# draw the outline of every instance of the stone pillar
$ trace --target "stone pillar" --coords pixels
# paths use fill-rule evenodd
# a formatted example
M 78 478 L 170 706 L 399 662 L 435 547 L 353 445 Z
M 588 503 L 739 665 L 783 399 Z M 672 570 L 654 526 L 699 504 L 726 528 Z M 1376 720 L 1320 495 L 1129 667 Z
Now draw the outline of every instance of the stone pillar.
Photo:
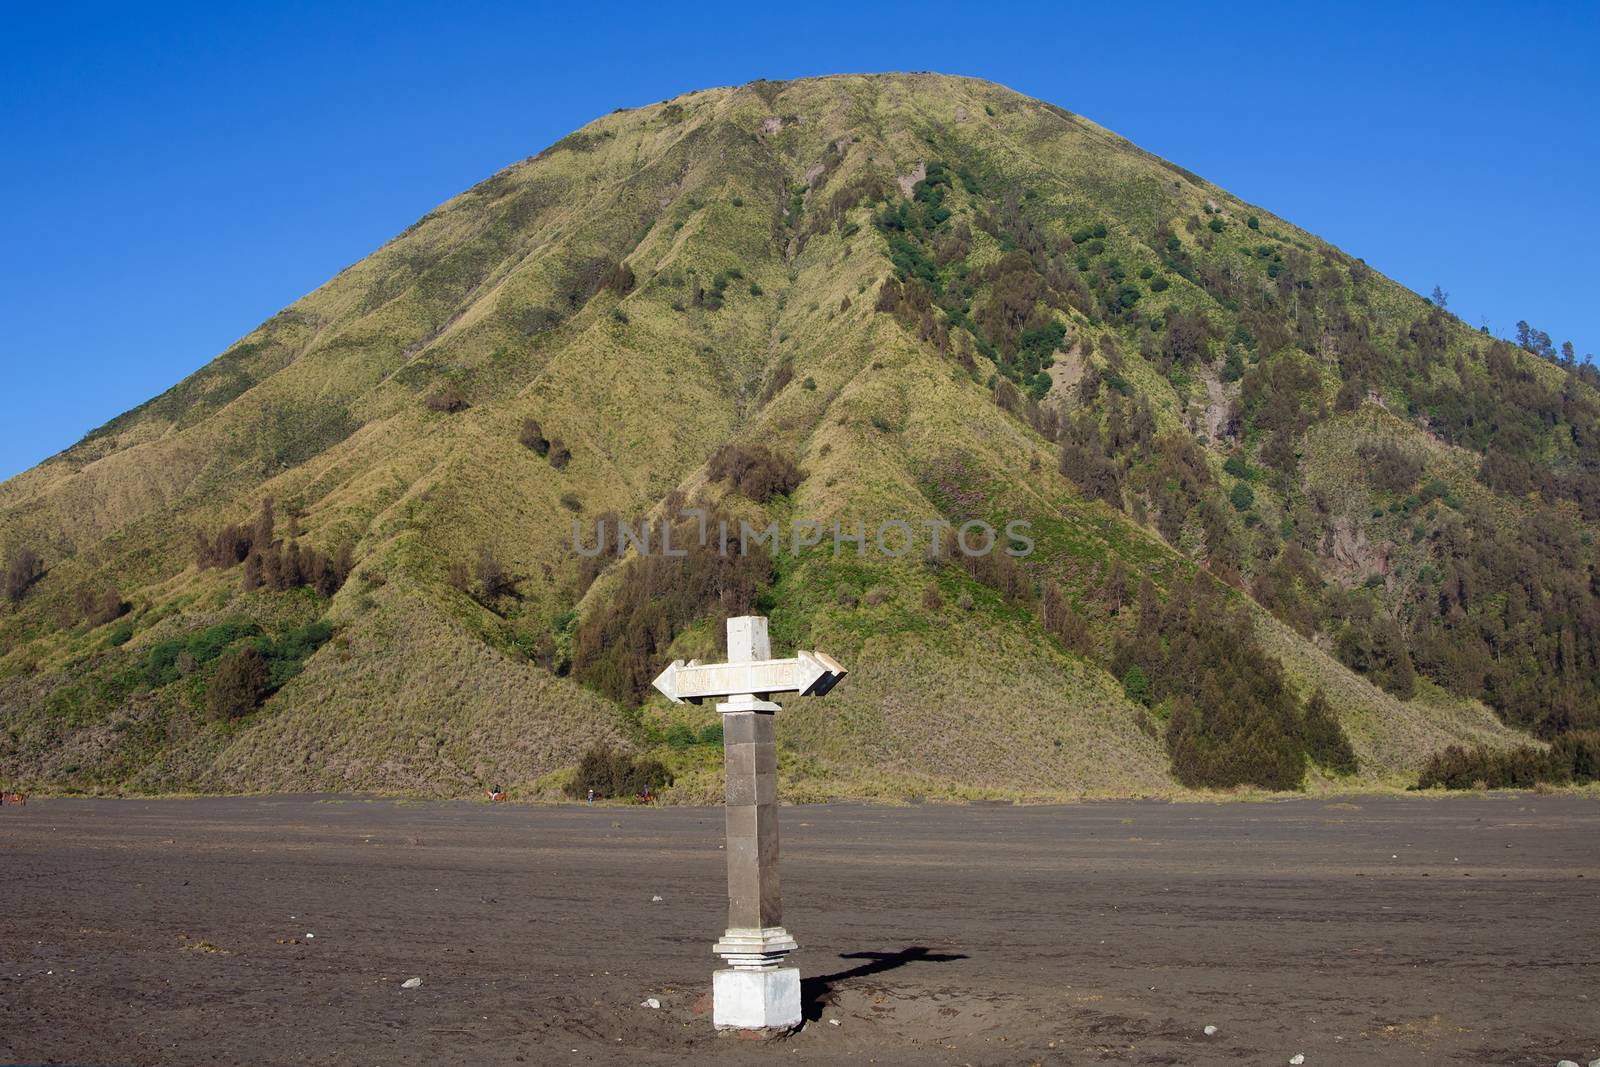
M 718 1028 L 789 1029 L 801 1023 L 799 969 L 781 966 L 787 954 L 799 947 L 782 926 L 776 776 L 775 713 L 780 707 L 756 694 L 737 694 L 717 705 L 724 727 L 726 790 L 725 810 L 729 900 L 727 930 L 714 949 L 730 966 L 714 973 L 713 1020 Z M 766 618 L 751 616 L 728 620 L 729 662 L 771 659 Z

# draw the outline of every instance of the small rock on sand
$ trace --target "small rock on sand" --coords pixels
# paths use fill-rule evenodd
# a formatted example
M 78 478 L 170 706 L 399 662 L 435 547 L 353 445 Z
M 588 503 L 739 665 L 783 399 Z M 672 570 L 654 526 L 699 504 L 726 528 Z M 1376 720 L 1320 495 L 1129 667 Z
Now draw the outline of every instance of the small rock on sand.
M 663 901 L 663 897 L 659 895 L 654 895 L 650 898 L 652 903 L 658 903 Z
M 1290 1065 L 1299 1065 L 1305 1063 L 1305 1057 L 1303 1053 L 1298 1053 L 1291 1057 L 1288 1061 Z
M 1206 1036 L 1215 1036 L 1218 1031 L 1218 1027 L 1214 1025 L 1209 1024 L 1204 1027 L 1203 1031 Z
M 422 979 L 419 977 L 411 977 L 401 983 L 401 989 L 413 989 L 422 986 Z
M 659 1009 L 661 1006 L 660 1001 L 656 998 L 651 997 L 641 1002 L 640 1006 L 651 1009 Z

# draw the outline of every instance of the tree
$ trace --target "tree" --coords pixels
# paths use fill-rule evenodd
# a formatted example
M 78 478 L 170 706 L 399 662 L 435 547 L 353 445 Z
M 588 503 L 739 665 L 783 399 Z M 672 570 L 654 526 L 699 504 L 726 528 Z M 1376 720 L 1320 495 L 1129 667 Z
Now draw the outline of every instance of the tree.
M 544 436 L 539 422 L 532 417 L 524 419 L 519 436 L 520 443 L 542 457 L 549 453 L 551 444 Z
M 255 523 L 252 535 L 252 544 L 259 546 L 269 545 L 274 540 L 275 522 L 274 502 L 271 497 L 263 498 L 260 512 Z
M 1315 690 L 1305 705 L 1302 721 L 1303 735 L 1307 752 L 1311 759 L 1326 769 L 1342 774 L 1354 774 L 1358 768 L 1358 761 L 1348 738 L 1321 689 Z
M 208 713 L 214 720 L 223 721 L 239 718 L 255 710 L 269 690 L 269 675 L 267 663 L 261 653 L 252 646 L 246 645 L 224 655 L 207 687 L 206 700 Z
M 1144 671 L 1135 663 L 1125 671 L 1122 680 L 1124 692 L 1128 699 L 1136 703 L 1148 706 L 1151 700 L 1149 683 Z
M 590 789 L 599 797 L 632 797 L 646 790 L 657 791 L 672 782 L 672 776 L 665 766 L 653 759 L 633 757 L 600 742 L 587 750 L 581 759 L 575 776 L 564 789 L 570 797 L 584 798 Z
M 1431 299 L 1433 304 L 1440 309 L 1447 309 L 1449 296 L 1440 286 L 1436 285 L 1432 292 Z
M 118 588 L 114 585 L 103 589 L 88 587 L 80 588 L 76 595 L 77 616 L 91 628 L 95 628 L 120 617 L 131 609 L 131 605 L 122 599 Z
M 515 586 L 490 544 L 481 546 L 476 566 L 476 575 L 480 597 L 491 601 L 515 591 Z
M 6 598 L 14 603 L 20 601 L 32 586 L 44 573 L 43 563 L 36 553 L 27 548 L 21 548 L 13 551 L 7 563 L 3 578 L 3 591 Z
M 802 482 L 803 474 L 792 460 L 762 445 L 727 444 L 718 450 L 708 465 L 707 477 L 710 481 L 726 483 L 742 495 L 758 503 L 766 503 L 778 496 L 788 495 Z

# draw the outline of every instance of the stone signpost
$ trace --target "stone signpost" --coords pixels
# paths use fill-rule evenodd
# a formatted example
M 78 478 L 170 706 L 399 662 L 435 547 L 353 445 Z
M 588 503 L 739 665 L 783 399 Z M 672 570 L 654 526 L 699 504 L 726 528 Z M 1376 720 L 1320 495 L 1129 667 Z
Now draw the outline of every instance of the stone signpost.
M 653 681 L 656 688 L 673 701 L 699 703 L 706 697 L 727 697 L 716 706 L 724 725 L 726 800 L 725 807 L 729 902 L 727 930 L 712 949 L 730 965 L 713 975 L 713 1024 L 722 1029 L 785 1029 L 801 1023 L 799 969 L 782 965 L 786 956 L 799 946 L 782 926 L 774 717 L 780 706 L 766 698 L 775 693 L 794 692 L 802 696 L 823 695 L 848 672 L 823 653 L 799 651 L 793 659 L 772 659 L 766 617 L 748 615 L 727 620 L 728 663 L 720 664 L 674 661 Z

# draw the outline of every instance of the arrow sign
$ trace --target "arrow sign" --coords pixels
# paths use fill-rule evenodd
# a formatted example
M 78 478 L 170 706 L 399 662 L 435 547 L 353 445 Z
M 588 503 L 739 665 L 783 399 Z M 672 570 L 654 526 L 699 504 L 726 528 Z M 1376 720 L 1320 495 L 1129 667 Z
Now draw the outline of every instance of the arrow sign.
M 845 668 L 826 654 L 802 650 L 793 658 L 718 664 L 701 664 L 696 661 L 675 660 L 654 679 L 654 687 L 675 703 L 699 703 L 705 698 L 747 694 L 762 695 L 780 692 L 795 692 L 802 696 L 822 696 L 848 673 Z

